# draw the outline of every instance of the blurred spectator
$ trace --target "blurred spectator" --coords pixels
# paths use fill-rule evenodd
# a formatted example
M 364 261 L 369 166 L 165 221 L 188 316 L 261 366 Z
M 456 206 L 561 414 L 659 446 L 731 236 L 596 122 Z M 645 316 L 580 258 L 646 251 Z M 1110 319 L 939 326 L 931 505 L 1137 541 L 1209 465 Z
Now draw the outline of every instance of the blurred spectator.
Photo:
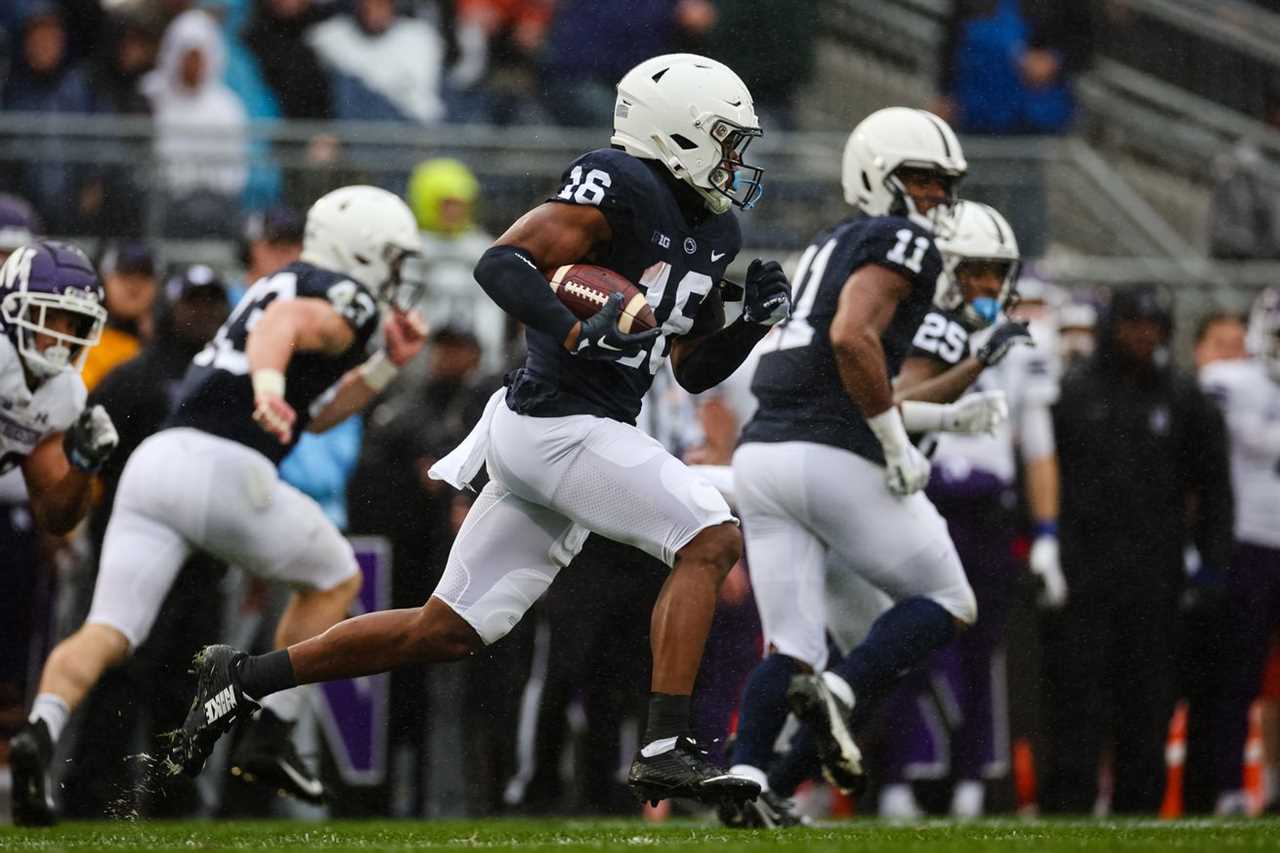
M 813 35 L 821 30 L 818 0 L 793 0 L 787 3 L 778 3 L 771 0 L 717 0 L 718 20 L 710 35 L 710 55 L 730 65 L 747 84 L 753 96 L 757 113 L 766 132 L 795 129 L 793 107 L 797 91 L 813 75 L 818 41 Z
M 178 15 L 163 36 L 157 68 L 143 79 L 143 90 L 151 102 L 156 121 L 156 152 L 159 157 L 167 203 L 163 219 L 168 235 L 194 238 L 229 237 L 248 177 L 247 114 L 242 101 L 220 80 L 226 59 L 223 39 L 213 18 L 203 11 L 194 10 Z
M 474 223 L 474 211 L 480 187 L 475 177 L 463 163 L 450 159 L 437 159 L 420 163 L 409 178 L 406 196 L 420 228 L 423 245 L 422 274 L 427 284 L 425 301 L 418 308 L 433 327 L 449 327 L 473 334 L 480 344 L 482 373 L 501 374 L 512 365 L 514 338 L 506 314 L 477 285 L 472 273 L 476 263 L 494 240 Z
M 345 532 L 348 528 L 347 486 L 359 457 L 363 432 L 361 419 L 356 417 L 349 418 L 321 434 L 305 433 L 281 464 L 280 473 L 282 479 L 315 500 L 338 529 Z
M 1061 564 L 1070 593 L 1066 608 L 1048 626 L 1045 657 L 1049 752 L 1041 805 L 1050 813 L 1090 814 L 1098 797 L 1099 764 L 1107 741 L 1111 741 L 1114 785 L 1110 808 L 1116 813 L 1156 814 L 1164 793 L 1166 737 L 1174 699 L 1174 666 L 1180 601 L 1188 581 L 1184 567 L 1184 541 L 1195 541 L 1203 566 L 1189 581 L 1193 588 L 1207 590 L 1219 586 L 1231 556 L 1232 500 L 1225 431 L 1220 415 L 1192 378 L 1167 365 L 1172 314 L 1161 295 L 1151 287 L 1116 292 L 1098 334 L 1097 352 L 1083 368 L 1065 377 L 1053 421 L 1061 468 Z
M 1220 311 L 1210 313 L 1201 318 L 1196 332 L 1194 348 L 1195 367 L 1199 370 L 1216 361 L 1248 359 L 1248 352 L 1246 348 L 1246 327 L 1244 317 L 1237 313 Z
M 426 21 L 399 16 L 394 0 L 355 0 L 353 13 L 335 16 L 317 25 L 309 31 L 306 38 L 330 72 L 335 118 L 353 120 L 391 120 L 431 124 L 444 118 L 444 106 L 441 93 L 446 44 L 440 33 Z
M 715 24 L 716 10 L 709 0 L 631 0 L 625 3 L 600 2 L 596 0 L 564 0 L 558 4 L 543 58 L 542 94 L 545 105 L 558 123 L 571 126 L 609 126 L 616 98 L 616 82 L 638 63 L 655 55 L 673 52 L 683 42 L 703 38 Z
M 455 23 L 458 41 L 463 45 L 462 58 L 450 76 L 449 117 L 451 121 L 489 121 L 501 125 L 516 123 L 537 123 L 537 60 L 542 50 L 554 9 L 554 0 L 458 0 Z M 467 47 L 476 39 L 480 44 Z
M 97 263 L 106 293 L 108 319 L 100 341 L 87 355 L 82 374 L 87 389 L 91 391 L 115 366 L 135 356 L 144 342 L 151 338 L 154 306 L 159 287 L 154 256 L 146 244 L 135 241 L 126 241 L 108 247 Z
M 1063 374 L 1087 361 L 1094 351 L 1097 316 L 1096 308 L 1092 304 L 1082 301 L 1071 301 L 1061 306 L 1058 312 L 1058 330 L 1057 355 L 1059 359 L 1060 369 Z
M 315 51 L 304 37 L 307 29 L 332 14 L 332 6 L 316 8 L 310 0 L 253 0 L 253 12 L 242 34 L 243 41 L 256 58 L 264 79 L 275 95 L 282 116 L 287 119 L 323 120 L 331 117 L 333 112 L 329 82 Z
M 962 134 L 1041 134 L 1065 132 L 1074 114 L 1071 78 L 1088 63 L 1093 49 L 1093 21 L 1089 4 L 1053 2 L 1049 0 L 956 0 L 941 58 L 939 90 L 943 99 L 937 111 Z
M 1067 131 L 1074 114 L 1071 78 L 1089 62 L 1093 48 L 1092 4 L 1055 2 L 1051 0 L 957 0 L 949 23 L 940 61 L 939 99 L 934 109 L 961 134 L 1058 134 Z M 982 193 L 980 199 L 1004 211 L 1016 225 L 1024 258 L 1043 257 L 1048 237 L 1047 204 L 1041 163 L 1033 161 L 1012 160 L 1001 163 L 1001 191 Z
M 146 187 L 143 142 L 108 138 L 98 142 L 96 163 L 87 170 L 81 204 L 81 229 L 86 232 L 109 237 L 137 236 L 142 231 L 145 217 Z M 139 87 L 142 77 L 153 68 L 157 49 L 157 36 L 141 16 L 134 14 L 116 14 L 107 18 L 90 79 L 94 109 L 98 113 L 121 115 L 147 115 L 151 105 Z
M 208 556 L 197 554 L 188 561 L 165 601 L 155 628 L 133 657 L 99 681 L 78 714 L 82 727 L 62 787 L 66 815 L 90 819 L 121 811 L 121 803 L 148 815 L 191 816 L 198 805 L 193 784 L 180 782 L 154 797 L 140 781 L 146 768 L 127 759 L 140 735 L 145 743 L 180 723 L 187 680 L 181 677 L 196 650 L 220 636 L 221 610 L 209 605 L 208 590 L 226 568 Z M 105 491 L 90 519 L 90 532 L 94 553 L 99 554 L 121 474 L 132 452 L 161 426 L 191 359 L 213 336 L 229 312 L 225 284 L 209 267 L 195 264 L 167 279 L 157 313 L 155 334 L 139 355 L 113 368 L 95 388 L 90 402 L 105 406 L 120 435 L 120 445 L 99 474 Z M 92 592 L 93 577 L 83 585 L 85 594 Z
M 241 237 L 241 262 L 245 268 L 244 279 L 229 286 L 231 305 L 237 304 L 247 288 L 260 279 L 277 271 L 299 259 L 301 255 L 305 218 L 291 207 L 276 207 L 263 212 L 253 212 L 246 218 Z
M 7 193 L 0 193 L 0 266 L 18 248 L 33 240 L 40 229 L 38 219 L 32 206 L 23 198 Z
M 1280 258 L 1280 172 L 1266 160 L 1254 144 L 1246 140 L 1240 142 L 1230 153 L 1219 158 L 1214 165 L 1215 183 L 1211 200 L 1209 245 L 1211 257 L 1227 260 L 1267 260 Z
M 4 84 L 2 104 L 4 110 L 52 114 L 89 113 L 93 108 L 92 95 L 84 69 L 73 64 L 67 51 L 67 35 L 62 12 L 56 4 L 42 0 L 27 3 L 21 19 L 20 42 L 12 51 L 10 73 Z M 9 185 L 33 202 L 50 230 L 58 234 L 74 231 L 81 204 L 81 190 L 84 167 L 70 162 L 62 154 L 63 145 L 55 135 L 42 142 L 42 157 L 24 168 Z

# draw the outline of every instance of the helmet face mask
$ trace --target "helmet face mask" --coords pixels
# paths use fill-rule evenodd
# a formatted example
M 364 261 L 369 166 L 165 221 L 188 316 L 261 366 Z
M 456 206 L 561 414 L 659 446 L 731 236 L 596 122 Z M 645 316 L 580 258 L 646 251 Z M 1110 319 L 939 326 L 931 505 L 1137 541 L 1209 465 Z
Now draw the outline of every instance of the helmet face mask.
M 744 163 L 744 153 L 751 140 L 762 135 L 750 92 L 740 78 L 723 63 L 692 54 L 669 54 L 646 60 L 627 73 L 619 83 L 611 142 L 633 156 L 660 161 L 676 177 L 700 193 L 712 213 L 721 214 L 736 206 L 746 209 L 758 202 L 763 192 L 763 168 Z
M 957 201 L 949 210 L 949 215 L 941 224 L 936 241 L 944 263 L 935 294 L 935 303 L 945 310 L 959 310 L 965 322 L 973 330 L 991 325 L 1003 314 L 1007 314 L 1017 303 L 1017 282 L 1020 269 L 1020 255 L 1013 231 L 1000 213 L 987 205 L 969 201 Z M 995 296 L 980 294 L 973 296 L 966 293 L 966 279 L 974 273 L 994 273 L 1001 283 Z
M 28 371 L 36 380 L 43 381 L 64 372 L 80 370 L 89 349 L 98 343 L 107 317 L 104 292 L 92 265 L 80 250 L 69 244 L 48 241 L 24 246 L 15 251 L 0 269 L 0 317 Z M 68 318 L 72 328 L 66 329 Z

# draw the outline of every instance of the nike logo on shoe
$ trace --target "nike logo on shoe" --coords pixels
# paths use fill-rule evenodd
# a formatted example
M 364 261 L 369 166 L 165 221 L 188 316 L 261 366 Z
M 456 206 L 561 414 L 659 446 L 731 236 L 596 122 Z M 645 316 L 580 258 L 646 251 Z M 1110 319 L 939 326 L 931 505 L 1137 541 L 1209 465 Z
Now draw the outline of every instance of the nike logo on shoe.
M 277 762 L 280 768 L 298 788 L 308 796 L 314 798 L 320 798 L 324 792 L 324 787 L 320 780 L 306 777 L 301 774 L 287 762 Z
M 610 345 L 605 338 L 601 337 L 597 342 L 597 347 L 601 349 L 618 352 L 622 351 L 621 348 Z
M 212 698 L 204 703 L 205 712 L 208 724 L 212 724 L 228 714 L 236 708 L 236 700 L 232 686 L 227 686 Z
M 712 251 L 710 255 L 711 259 L 713 263 L 718 261 L 726 255 L 726 252 L 718 252 Z

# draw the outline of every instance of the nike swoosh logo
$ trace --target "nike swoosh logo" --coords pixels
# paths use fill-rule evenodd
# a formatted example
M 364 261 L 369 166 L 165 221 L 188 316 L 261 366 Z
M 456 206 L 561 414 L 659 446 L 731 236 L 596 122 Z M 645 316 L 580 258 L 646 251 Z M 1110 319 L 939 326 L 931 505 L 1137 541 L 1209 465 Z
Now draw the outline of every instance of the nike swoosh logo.
M 719 252 L 711 251 L 711 259 L 713 263 L 716 262 L 725 256 L 726 252 Z
M 606 338 L 602 338 L 597 341 L 597 347 L 601 349 L 612 351 L 622 351 L 620 347 L 615 347 L 607 343 Z
M 286 762 L 280 761 L 278 765 L 300 790 L 310 797 L 317 798 L 323 795 L 324 787 L 319 779 L 309 779 L 303 776 Z

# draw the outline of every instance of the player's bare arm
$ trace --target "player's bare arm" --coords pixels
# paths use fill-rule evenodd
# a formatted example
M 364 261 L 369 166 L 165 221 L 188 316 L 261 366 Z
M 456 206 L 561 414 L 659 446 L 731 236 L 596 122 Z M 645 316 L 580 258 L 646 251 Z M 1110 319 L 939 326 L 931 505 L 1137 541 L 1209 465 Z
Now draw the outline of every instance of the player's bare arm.
M 87 511 L 90 503 L 92 475 L 71 467 L 62 449 L 63 434 L 59 433 L 47 438 L 33 450 L 24 462 L 22 468 L 36 522 L 44 530 L 55 535 L 62 535 L 71 531 Z
M 935 359 L 920 357 L 910 357 L 905 359 L 894 384 L 894 396 L 897 403 L 907 400 L 941 403 L 955 402 L 973 383 L 986 367 L 976 357 L 970 356 L 958 364 L 949 367 Z
M 382 326 L 386 345 L 362 364 L 346 373 L 322 408 L 313 417 L 307 428 L 308 433 L 322 433 L 337 425 L 365 407 L 392 381 L 399 370 L 421 351 L 428 333 L 428 327 L 416 311 L 403 312 L 392 309 Z
M 850 276 L 841 292 L 837 311 L 830 328 L 830 337 L 842 383 L 850 396 L 868 418 L 884 413 L 894 404 L 893 390 L 889 379 L 881 337 L 891 321 L 898 304 L 910 293 L 911 283 L 901 274 L 875 264 L 869 264 L 857 270 Z
M 303 298 L 274 301 L 268 306 L 248 336 L 245 349 L 253 384 L 255 400 L 254 421 L 286 445 L 291 440 L 296 413 L 285 400 L 285 370 L 294 351 L 319 352 L 334 356 L 343 352 L 354 342 L 355 333 L 348 321 L 329 303 L 320 299 Z

